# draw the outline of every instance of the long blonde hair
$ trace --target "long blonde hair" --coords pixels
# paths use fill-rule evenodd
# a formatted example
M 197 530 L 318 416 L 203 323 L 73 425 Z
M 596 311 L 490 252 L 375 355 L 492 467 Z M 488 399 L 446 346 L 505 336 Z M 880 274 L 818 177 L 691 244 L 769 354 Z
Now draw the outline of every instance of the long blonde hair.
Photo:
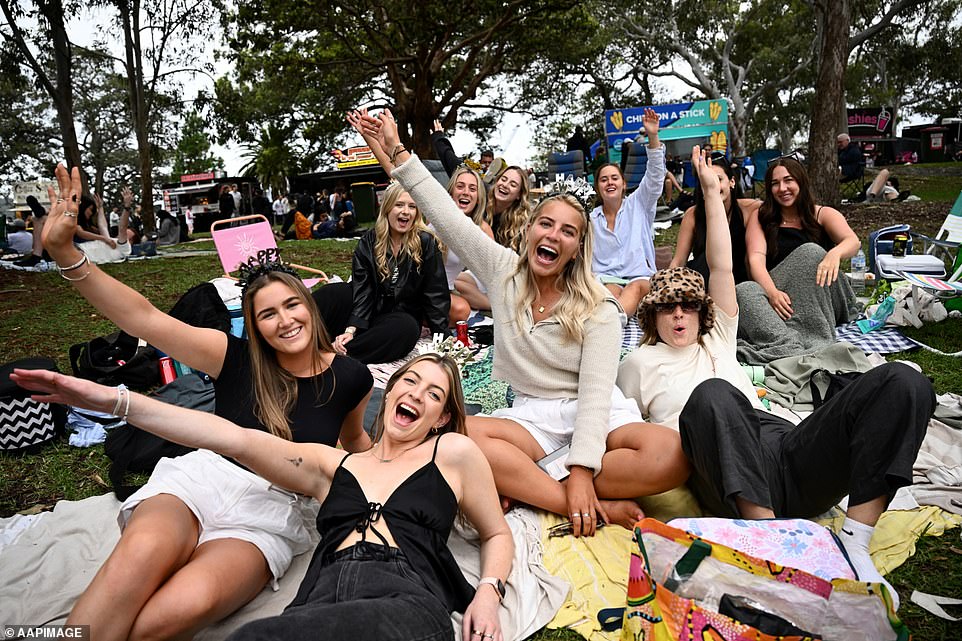
M 458 179 L 465 174 L 470 174 L 476 180 L 477 190 L 477 200 L 474 209 L 468 214 L 474 223 L 480 226 L 485 217 L 485 213 L 487 205 L 487 191 L 483 181 L 479 174 L 469 167 L 465 166 L 459 166 L 452 175 L 449 180 L 447 187 L 448 194 L 454 197 L 454 189 Z
M 554 309 L 553 317 L 560 323 L 567 338 L 575 343 L 584 340 L 584 326 L 586 321 L 592 317 L 596 309 L 608 295 L 607 291 L 595 278 L 590 269 L 593 240 L 592 228 L 579 201 L 571 195 L 563 194 L 542 199 L 530 215 L 526 228 L 535 223 L 546 205 L 556 202 L 565 204 L 576 210 L 581 216 L 582 226 L 579 251 L 564 268 L 558 276 L 555 285 L 562 294 Z M 524 276 L 520 289 L 520 294 L 515 313 L 515 318 L 518 328 L 522 328 L 526 311 L 536 299 L 538 290 L 534 275 L 530 269 L 527 250 L 522 250 L 514 275 L 520 274 Z
M 449 413 L 449 420 L 444 426 L 438 429 L 437 433 L 456 432 L 460 434 L 466 434 L 466 418 L 460 373 L 456 362 L 449 356 L 436 353 L 427 353 L 411 359 L 397 370 L 388 380 L 382 400 L 374 421 L 374 432 L 372 440 L 376 444 L 384 434 L 384 422 L 385 400 L 398 380 L 418 362 L 429 361 L 439 365 L 446 372 L 449 388 L 446 398 L 445 406 L 443 412 Z
M 500 173 L 498 180 L 507 172 L 512 170 L 518 173 L 520 180 L 520 190 L 518 198 L 502 213 L 498 215 L 497 222 L 495 222 L 495 210 L 496 199 L 492 193 L 487 203 L 485 219 L 493 229 L 496 241 L 503 246 L 508 247 L 519 253 L 523 253 L 524 234 L 530 221 L 531 209 L 529 202 L 529 187 L 525 170 L 517 166 L 509 166 Z M 496 189 L 497 181 L 495 181 L 495 186 L 491 189 Z
M 388 214 L 402 194 L 407 193 L 401 184 L 393 181 L 384 192 L 381 205 L 374 229 L 375 234 L 374 257 L 380 279 L 384 280 L 390 277 L 390 270 L 387 256 L 390 245 L 390 229 L 388 221 Z M 427 230 L 420 209 L 418 209 L 415 222 L 407 232 L 403 235 L 399 255 L 394 257 L 397 261 L 405 254 L 409 256 L 419 271 L 421 264 L 421 241 L 420 232 Z
M 258 292 L 272 283 L 279 282 L 289 287 L 309 312 L 311 323 L 311 343 L 313 347 L 311 355 L 312 372 L 317 373 L 324 369 L 321 354 L 334 352 L 328 333 L 310 293 L 298 277 L 280 271 L 272 271 L 264 274 L 248 285 L 242 298 L 242 312 L 249 335 L 249 348 L 254 396 L 254 415 L 272 434 L 286 440 L 292 440 L 289 416 L 297 401 L 298 389 L 296 377 L 278 364 L 276 352 L 259 331 L 256 323 L 254 301 Z

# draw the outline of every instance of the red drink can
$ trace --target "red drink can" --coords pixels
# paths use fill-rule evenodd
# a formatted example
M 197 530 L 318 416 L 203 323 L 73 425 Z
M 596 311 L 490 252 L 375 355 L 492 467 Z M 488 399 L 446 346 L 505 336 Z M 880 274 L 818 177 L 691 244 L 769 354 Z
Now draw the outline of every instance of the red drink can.
M 470 346 L 470 340 L 468 334 L 468 326 L 466 321 L 457 321 L 456 326 L 456 337 L 459 342 L 466 346 Z
M 159 368 L 161 383 L 165 385 L 170 383 L 177 378 L 177 377 L 172 358 L 168 356 L 165 356 L 159 359 Z

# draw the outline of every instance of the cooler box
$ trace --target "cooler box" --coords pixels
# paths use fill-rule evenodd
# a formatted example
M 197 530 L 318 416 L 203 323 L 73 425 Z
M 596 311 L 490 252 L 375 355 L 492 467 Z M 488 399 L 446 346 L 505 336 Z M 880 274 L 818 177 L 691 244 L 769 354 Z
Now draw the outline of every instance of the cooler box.
M 896 257 L 890 254 L 878 254 L 876 263 L 878 276 L 885 279 L 898 280 L 902 278 L 900 272 L 906 272 L 925 275 L 937 278 L 944 278 L 946 274 L 945 266 L 942 260 L 935 256 L 925 254 L 917 255 L 908 254 L 901 257 Z

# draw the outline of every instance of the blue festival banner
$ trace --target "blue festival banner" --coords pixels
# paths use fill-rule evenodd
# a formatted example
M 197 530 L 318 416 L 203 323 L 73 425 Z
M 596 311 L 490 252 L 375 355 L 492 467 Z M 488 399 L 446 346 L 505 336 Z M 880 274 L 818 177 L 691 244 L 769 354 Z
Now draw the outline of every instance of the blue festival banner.
M 649 106 L 658 114 L 660 123 L 659 138 L 664 141 L 684 139 L 701 139 L 702 143 L 709 142 L 715 151 L 728 151 L 729 144 L 728 127 L 728 100 L 720 99 Z M 643 117 L 646 107 L 633 107 L 631 108 L 605 111 L 605 133 L 611 162 L 620 162 L 622 143 L 633 141 L 639 134 L 644 138 Z

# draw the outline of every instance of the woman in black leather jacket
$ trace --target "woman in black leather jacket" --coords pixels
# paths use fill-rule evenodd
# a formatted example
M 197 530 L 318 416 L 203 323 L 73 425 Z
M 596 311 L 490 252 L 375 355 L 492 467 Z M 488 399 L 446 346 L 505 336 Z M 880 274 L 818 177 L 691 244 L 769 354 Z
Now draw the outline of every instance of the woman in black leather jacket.
M 425 226 L 421 215 L 408 193 L 398 184 L 392 184 L 385 192 L 375 227 L 360 238 L 353 257 L 351 284 L 332 284 L 319 289 L 314 295 L 326 324 L 337 334 L 333 345 L 337 352 L 351 356 L 365 363 L 382 363 L 396 360 L 410 353 L 420 336 L 422 323 L 435 333 L 447 333 L 450 298 L 444 270 L 444 259 L 435 237 Z

